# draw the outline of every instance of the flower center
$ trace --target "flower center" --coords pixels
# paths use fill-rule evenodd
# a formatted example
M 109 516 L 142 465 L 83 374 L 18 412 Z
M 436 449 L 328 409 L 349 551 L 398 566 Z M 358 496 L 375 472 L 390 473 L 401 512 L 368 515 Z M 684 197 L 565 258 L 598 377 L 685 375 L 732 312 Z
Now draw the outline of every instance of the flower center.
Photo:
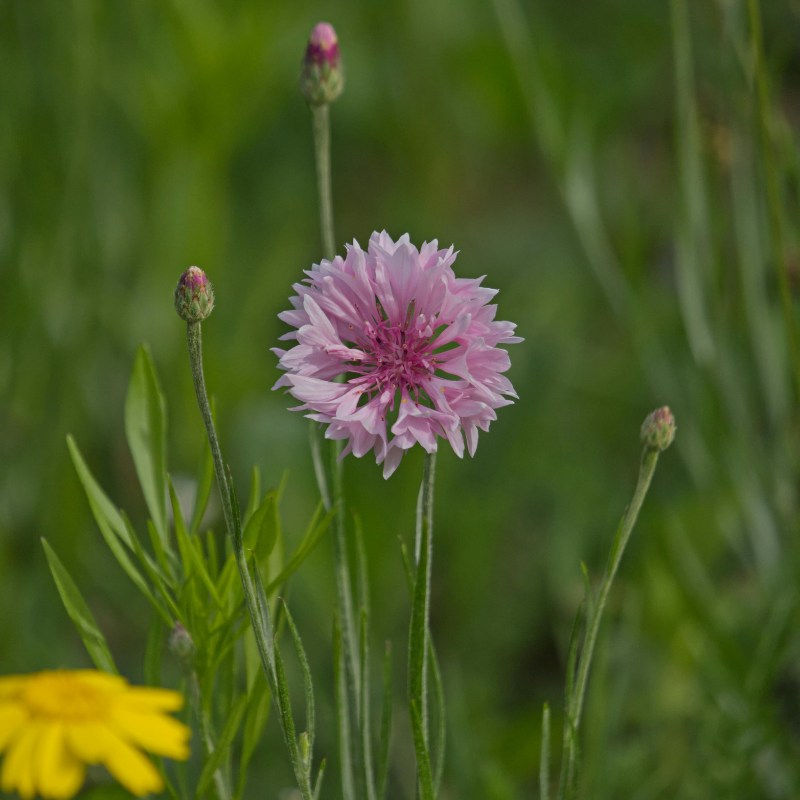
M 20 699 L 32 715 L 53 719 L 82 720 L 97 719 L 103 716 L 107 705 L 102 692 L 69 674 L 44 673 L 29 681 L 22 690 Z
M 406 388 L 417 400 L 424 381 L 436 370 L 435 359 L 430 346 L 432 336 L 429 328 L 422 333 L 407 324 L 391 326 L 384 318 L 378 325 L 365 324 L 366 341 L 357 341 L 366 354 L 362 363 L 352 365 L 350 370 L 359 375 L 349 381 L 371 395 L 376 392 L 381 393 L 383 402 L 392 403 L 396 390 Z

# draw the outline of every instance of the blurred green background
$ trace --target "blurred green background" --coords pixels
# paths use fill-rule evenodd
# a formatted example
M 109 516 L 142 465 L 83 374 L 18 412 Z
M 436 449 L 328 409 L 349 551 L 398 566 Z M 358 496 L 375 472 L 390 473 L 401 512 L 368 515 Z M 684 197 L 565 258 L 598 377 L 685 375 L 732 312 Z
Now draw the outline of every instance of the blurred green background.
M 146 514 L 122 428 L 124 396 L 136 346 L 148 341 L 168 400 L 170 472 L 189 480 L 201 453 L 202 427 L 193 397 L 182 326 L 172 307 L 171 291 L 184 268 L 197 263 L 214 282 L 218 305 L 204 332 L 208 384 L 216 397 L 224 450 L 243 491 L 253 462 L 259 464 L 269 487 L 291 470 L 282 515 L 291 547 L 317 502 L 304 419 L 285 410 L 292 400 L 269 390 L 278 375 L 273 354 L 291 286 L 320 254 L 310 115 L 296 88 L 306 36 L 320 18 L 336 25 L 346 68 L 347 89 L 331 111 L 336 241 L 366 240 L 374 229 L 460 249 L 456 272 L 499 288 L 500 318 L 515 320 L 526 343 L 513 347 L 511 377 L 520 397 L 481 438 L 476 458 L 460 461 L 444 446 L 438 462 L 432 622 L 445 677 L 450 727 L 443 798 L 502 800 L 536 796 L 541 706 L 548 699 L 559 723 L 567 637 L 582 591 L 580 560 L 598 581 L 613 534 L 638 474 L 638 425 L 655 405 L 670 404 L 679 425 L 677 444 L 664 455 L 613 592 L 593 671 L 584 741 L 586 798 L 792 798 L 800 793 L 800 658 L 797 416 L 766 193 L 747 5 L 741 0 L 405 0 L 280 3 L 273 0 L 5 0 L 0 6 L 0 674 L 90 663 L 52 585 L 38 537 L 47 536 L 80 586 L 128 677 L 140 681 L 149 610 L 104 546 L 68 456 L 64 437 L 71 431 L 108 494 L 141 524 Z M 347 495 L 364 520 L 373 592 L 373 649 L 394 640 L 398 708 L 391 797 L 412 797 L 413 750 L 402 706 L 408 610 L 397 537 L 410 538 L 423 458 L 417 451 L 387 483 L 370 458 L 347 460 Z M 770 0 L 762 8 L 772 106 L 770 126 L 792 289 L 800 277 L 798 129 L 800 118 L 800 3 Z M 310 654 L 321 703 L 319 753 L 335 756 L 331 655 L 332 573 L 327 539 L 292 582 L 292 607 Z M 293 782 L 273 718 L 250 779 L 249 796 L 279 797 Z M 340 796 L 333 770 L 323 794 Z

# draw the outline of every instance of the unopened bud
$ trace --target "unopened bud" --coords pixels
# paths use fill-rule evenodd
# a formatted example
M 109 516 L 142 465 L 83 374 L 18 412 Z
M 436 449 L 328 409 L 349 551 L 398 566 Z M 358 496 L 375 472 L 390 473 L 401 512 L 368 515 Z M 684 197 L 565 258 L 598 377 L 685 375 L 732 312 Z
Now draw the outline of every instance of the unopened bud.
M 647 417 L 642 426 L 641 433 L 642 442 L 649 448 L 662 451 L 667 449 L 674 440 L 676 429 L 675 421 L 669 407 L 665 406 L 654 411 Z
M 193 657 L 195 653 L 195 646 L 191 636 L 187 629 L 178 621 L 173 628 L 169 638 L 169 647 L 171 651 L 183 661 L 190 661 Z
M 308 732 L 304 732 L 300 734 L 299 741 L 299 746 L 301 758 L 305 764 L 308 764 L 310 759 L 310 740 Z
M 214 295 L 212 285 L 203 271 L 196 266 L 192 266 L 184 272 L 179 280 L 174 293 L 174 300 L 175 308 L 180 317 L 188 323 L 195 323 L 204 321 L 212 312 L 214 305 Z
M 302 66 L 299 83 L 301 92 L 310 105 L 321 105 L 333 102 L 340 96 L 344 85 L 344 75 L 340 57 L 338 39 L 333 26 L 325 22 L 320 22 L 314 28 L 309 38 Z

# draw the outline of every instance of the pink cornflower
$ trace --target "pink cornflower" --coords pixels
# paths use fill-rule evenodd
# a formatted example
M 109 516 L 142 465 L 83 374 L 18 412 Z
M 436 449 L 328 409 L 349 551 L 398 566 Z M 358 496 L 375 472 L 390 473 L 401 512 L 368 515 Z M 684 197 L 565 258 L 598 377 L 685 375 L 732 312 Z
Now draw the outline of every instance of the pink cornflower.
M 498 307 L 488 304 L 497 292 L 480 286 L 483 279 L 457 279 L 451 267 L 457 254 L 452 247 L 440 251 L 436 240 L 417 249 L 405 234 L 395 244 L 385 231 L 371 236 L 367 253 L 354 240 L 344 259 L 324 260 L 305 273 L 309 278 L 293 286 L 298 295 L 289 299 L 294 309 L 280 313 L 278 318 L 297 328 L 281 337 L 299 342 L 289 350 L 272 349 L 280 357 L 279 367 L 287 371 L 272 388 L 287 387 L 311 419 L 328 425 L 325 438 L 349 440 L 342 453 L 362 457 L 372 448 L 386 479 L 396 470 L 404 452 L 418 442 L 429 453 L 437 450 L 437 437 L 446 437 L 459 457 L 464 456 L 464 435 L 470 455 L 475 455 L 479 428 L 487 432 L 497 408 L 513 403 L 507 397 L 517 397 L 510 381 L 501 374 L 510 368 L 509 355 L 496 345 L 520 342 L 513 323 L 493 321 Z M 349 376 L 342 382 L 334 381 L 340 374 Z

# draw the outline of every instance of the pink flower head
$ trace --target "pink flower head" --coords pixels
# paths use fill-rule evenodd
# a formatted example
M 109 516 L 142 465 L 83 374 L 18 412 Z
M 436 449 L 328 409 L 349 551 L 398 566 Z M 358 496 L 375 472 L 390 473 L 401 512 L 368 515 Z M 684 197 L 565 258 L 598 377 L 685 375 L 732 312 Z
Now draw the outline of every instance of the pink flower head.
M 339 51 L 338 38 L 332 25 L 326 22 L 320 22 L 315 26 L 310 35 L 305 55 L 306 62 L 322 63 L 326 62 L 331 65 L 336 66 L 339 62 Z
M 325 438 L 349 440 L 343 452 L 363 456 L 372 448 L 386 479 L 396 470 L 404 452 L 418 443 L 429 453 L 437 450 L 437 437 L 447 438 L 459 458 L 464 454 L 464 435 L 470 455 L 476 453 L 478 428 L 487 431 L 497 408 L 512 403 L 507 397 L 517 397 L 511 383 L 502 373 L 511 368 L 508 353 L 496 345 L 520 342 L 513 323 L 494 321 L 497 306 L 488 304 L 497 292 L 480 286 L 483 279 L 458 279 L 451 268 L 457 254 L 452 247 L 440 251 L 436 240 L 417 249 L 405 234 L 395 244 L 386 232 L 372 234 L 366 253 L 354 240 L 344 259 L 324 260 L 305 273 L 309 278 L 293 286 L 298 295 L 289 299 L 294 309 L 280 313 L 279 318 L 296 328 L 280 338 L 298 340 L 290 350 L 272 349 L 280 358 L 279 367 L 286 371 L 273 388 L 286 387 L 311 419 L 328 425 Z M 334 379 L 344 374 L 350 376 L 341 383 Z

